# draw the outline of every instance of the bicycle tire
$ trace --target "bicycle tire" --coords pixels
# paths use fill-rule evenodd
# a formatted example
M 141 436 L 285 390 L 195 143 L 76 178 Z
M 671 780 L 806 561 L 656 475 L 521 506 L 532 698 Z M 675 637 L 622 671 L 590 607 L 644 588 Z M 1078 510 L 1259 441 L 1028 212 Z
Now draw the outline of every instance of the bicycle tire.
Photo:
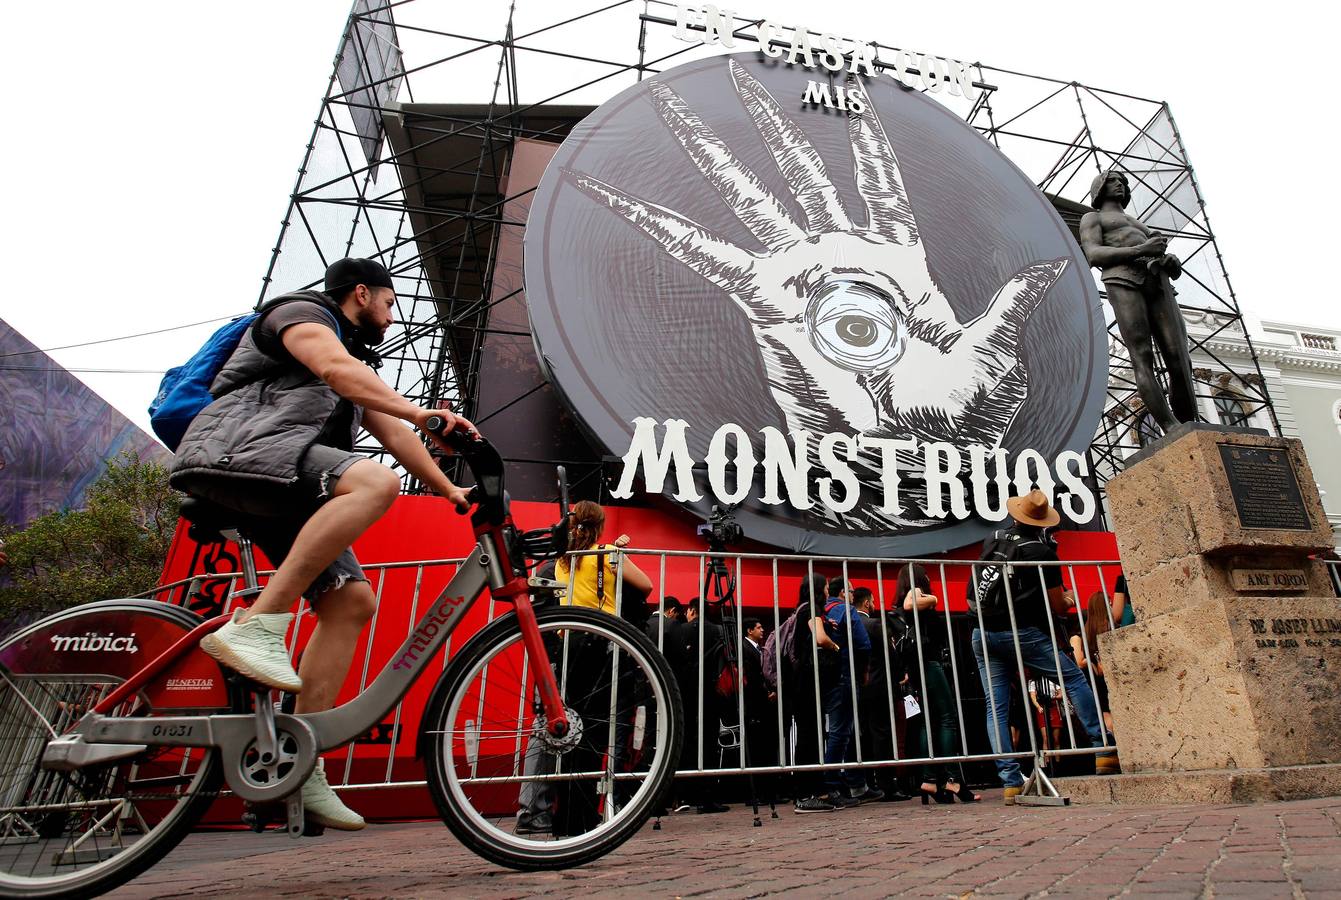
M 461 732 L 462 703 L 469 698 L 482 711 L 488 688 L 506 692 L 501 705 L 496 691 L 491 701 L 514 730 L 478 728 L 476 748 L 484 741 L 512 742 L 511 774 L 501 777 L 516 780 L 523 762 L 522 744 L 537 741 L 535 719 L 528 722 L 525 708 L 532 693 L 525 684 L 526 662 L 521 668 L 521 687 L 508 692 L 496 676 L 489 682 L 488 666 L 519 657 L 521 637 L 515 616 L 509 615 L 485 627 L 453 657 L 435 687 L 421 725 L 420 745 L 431 793 L 443 822 L 466 847 L 489 861 L 518 870 L 562 869 L 588 863 L 614 850 L 636 833 L 666 798 L 679 756 L 684 717 L 677 683 L 663 656 L 643 633 L 620 618 L 589 609 L 563 607 L 538 610 L 536 620 L 557 655 L 577 644 L 582 634 L 606 640 L 621 653 L 604 656 L 611 661 L 611 679 L 599 688 L 609 694 L 595 696 L 596 702 L 610 704 L 603 771 L 610 772 L 609 761 L 625 750 L 611 751 L 617 731 L 623 730 L 634 738 L 624 744 L 637 747 L 637 706 L 641 697 L 645 719 L 652 721 L 650 742 L 644 729 L 642 747 L 653 749 L 645 771 L 623 770 L 598 804 L 602 821 L 586 833 L 546 839 L 509 831 L 516 808 L 481 810 L 474 801 L 487 797 L 490 775 L 462 780 L 463 763 L 476 772 L 479 750 L 474 764 L 469 759 L 470 736 Z M 550 782 L 555 792 L 570 797 L 572 809 L 584 804 L 578 798 L 584 790 L 573 773 L 573 782 Z M 570 708 L 587 704 L 571 682 L 564 704 Z M 642 781 L 627 798 L 618 794 L 640 776 Z M 557 759 L 576 758 L 584 744 L 577 747 Z M 503 799 L 517 796 L 504 787 Z M 500 755 L 502 767 L 507 765 L 507 753 Z M 516 675 L 515 664 L 503 676 Z M 630 670 L 624 669 L 626 653 Z
M 65 731 L 90 706 L 122 682 L 122 678 L 102 675 L 32 674 L 0 666 L 0 896 L 31 898 L 96 896 L 125 883 L 155 864 L 186 836 L 217 797 L 222 781 L 222 766 L 216 749 L 151 747 L 139 755 L 68 772 L 44 770 L 38 764 L 48 733 Z M 105 611 L 106 605 L 81 615 L 79 607 L 47 618 L 0 645 L 0 650 L 54 620 L 64 620 L 77 632 L 80 619 Z M 117 714 L 154 715 L 142 694 L 123 703 Z M 184 611 L 165 609 L 157 618 L 180 619 Z

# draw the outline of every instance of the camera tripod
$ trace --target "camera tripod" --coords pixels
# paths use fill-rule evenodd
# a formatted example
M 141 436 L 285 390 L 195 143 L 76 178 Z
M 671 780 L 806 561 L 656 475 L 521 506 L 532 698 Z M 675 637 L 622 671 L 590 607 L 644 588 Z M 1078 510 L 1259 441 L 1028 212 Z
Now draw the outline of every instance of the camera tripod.
M 723 642 L 724 666 L 732 673 L 733 701 L 728 714 L 724 705 L 719 707 L 723 713 L 718 745 L 722 750 L 730 749 L 731 745 L 722 743 L 721 737 L 726 734 L 732 734 L 742 768 L 749 764 L 744 753 L 748 748 L 746 717 L 743 700 L 744 672 L 737 650 L 743 648 L 743 634 L 740 621 L 736 579 L 725 558 L 726 545 L 708 534 L 709 556 L 700 595 L 703 599 L 704 609 L 717 609 L 720 613 L 724 637 Z M 756 781 L 752 773 L 747 772 L 747 780 L 755 827 L 762 827 Z M 775 803 L 775 791 L 770 791 L 768 803 L 773 819 L 779 818 Z M 735 720 L 735 729 L 727 724 L 728 715 Z

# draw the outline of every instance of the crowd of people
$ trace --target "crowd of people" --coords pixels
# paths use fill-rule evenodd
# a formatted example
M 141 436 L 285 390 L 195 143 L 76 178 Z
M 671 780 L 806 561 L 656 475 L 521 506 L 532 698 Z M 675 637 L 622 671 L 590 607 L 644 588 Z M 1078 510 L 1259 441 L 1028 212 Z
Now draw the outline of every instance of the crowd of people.
M 734 618 L 735 608 L 665 595 L 644 626 L 646 634 L 666 658 L 679 684 L 686 726 L 680 761 L 681 770 L 734 769 L 742 763 L 762 773 L 749 780 L 744 794 L 756 802 L 791 802 L 796 813 L 829 812 L 875 801 L 974 802 L 981 798 L 967 785 L 961 764 L 946 759 L 978 753 L 960 727 L 964 706 L 959 700 L 945 597 L 938 596 L 924 567 L 910 563 L 899 568 L 892 601 L 879 610 L 872 587 L 813 572 L 802 580 L 794 607 L 786 609 L 771 634 L 759 617 Z M 995 754 L 1008 754 L 1022 742 L 1022 715 L 1038 712 L 1033 728 L 1046 751 L 1073 743 L 1114 748 L 1098 636 L 1134 619 L 1122 578 L 1111 595 L 1097 590 L 1077 616 L 1073 594 L 1062 587 L 1061 567 L 1018 568 L 1030 576 L 1008 575 L 1009 591 L 978 575 L 969 583 L 970 605 L 981 617 L 970 641 L 982 684 L 988 739 Z M 596 503 L 575 506 L 569 549 L 601 553 L 559 562 L 554 576 L 572 589 L 562 600 L 614 613 L 617 578 L 624 596 L 639 601 L 653 590 L 652 580 L 620 551 L 628 537 L 600 544 L 605 515 Z M 1039 491 L 1009 501 L 1013 523 L 984 543 L 983 556 L 1011 562 L 1056 562 L 1056 550 L 1047 533 L 1058 517 Z M 724 811 L 723 797 L 742 794 L 708 775 L 679 779 L 674 808 L 709 813 Z M 1007 800 L 1019 793 L 1023 778 L 1018 760 L 1003 757 L 995 762 Z M 1029 675 L 1026 687 L 1034 710 L 1022 713 L 1016 646 Z M 1117 770 L 1115 751 L 1100 753 L 1098 771 Z M 893 759 L 922 761 L 910 764 L 864 765 Z

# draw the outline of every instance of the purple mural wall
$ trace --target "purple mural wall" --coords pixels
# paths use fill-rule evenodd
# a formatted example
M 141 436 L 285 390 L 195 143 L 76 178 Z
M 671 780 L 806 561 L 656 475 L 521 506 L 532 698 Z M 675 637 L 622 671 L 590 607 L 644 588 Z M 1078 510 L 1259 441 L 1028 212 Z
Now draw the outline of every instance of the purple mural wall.
M 6 323 L 0 319 L 0 521 L 20 526 L 49 511 L 82 505 L 85 490 L 105 469 L 106 461 L 127 450 L 146 458 L 168 459 L 169 454 L 161 445 Z

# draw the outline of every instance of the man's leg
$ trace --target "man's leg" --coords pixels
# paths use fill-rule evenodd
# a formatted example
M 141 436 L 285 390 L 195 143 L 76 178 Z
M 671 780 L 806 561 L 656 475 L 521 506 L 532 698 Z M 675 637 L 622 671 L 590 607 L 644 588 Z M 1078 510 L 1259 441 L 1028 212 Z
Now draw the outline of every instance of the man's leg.
M 321 594 L 312 604 L 318 623 L 304 650 L 298 671 L 304 687 L 296 699 L 295 712 L 301 714 L 320 712 L 331 708 L 349 672 L 355 648 L 363 629 L 371 618 L 377 604 L 369 582 L 352 580 L 339 587 Z
M 550 828 L 551 793 L 547 782 L 533 781 L 524 781 L 518 797 L 517 830 L 522 833 L 540 833 Z M 523 763 L 523 774 L 527 776 L 548 775 L 554 773 L 554 755 L 545 752 L 542 741 L 532 735 L 528 741 Z M 539 695 L 537 691 L 533 706 L 539 709 Z
M 1069 655 L 1058 650 L 1049 638 L 1037 629 L 1027 628 L 1021 630 L 1020 639 L 1021 654 L 1027 667 L 1061 681 L 1091 742 L 1091 746 L 1102 746 L 1102 726 L 1094 696 L 1087 679 Z
M 281 551 L 278 568 L 252 606 L 235 614 L 234 620 L 201 640 L 201 649 L 225 665 L 262 684 L 296 694 L 302 692 L 305 685 L 290 664 L 283 639 L 292 617 L 290 610 L 301 594 L 311 588 L 348 548 L 350 544 L 392 504 L 400 483 L 390 469 L 366 459 L 358 459 L 345 468 L 328 470 L 320 475 L 320 490 L 330 495 L 303 524 L 291 541 L 277 543 L 257 537 L 262 549 Z M 332 604 L 330 628 L 317 627 L 329 635 L 316 640 L 318 653 L 305 652 L 305 661 L 316 657 L 312 674 L 322 679 L 326 696 L 313 702 L 321 705 L 299 709 L 306 711 L 328 708 L 341 684 L 360 629 L 372 607 L 371 596 L 350 553 L 350 571 L 341 573 L 361 579 L 338 587 L 362 583 L 364 595 L 357 590 Z M 348 645 L 343 657 L 322 652 L 321 643 L 336 648 Z M 261 531 L 272 530 L 262 523 Z
M 1118 326 L 1122 341 L 1128 350 L 1140 399 L 1162 429 L 1166 431 L 1178 423 L 1170 407 L 1156 375 L 1154 349 L 1145 296 L 1142 292 L 1116 284 L 1104 283 Z
M 312 604 L 319 622 L 304 650 L 299 669 L 303 689 L 296 699 L 295 712 L 301 714 L 320 712 L 331 708 L 347 676 L 359 635 L 375 610 L 375 596 L 366 580 L 349 580 L 340 586 L 321 593 Z M 366 824 L 360 815 L 345 805 L 330 787 L 320 760 L 319 765 L 302 787 L 302 798 L 307 818 L 327 827 L 342 830 L 359 830 Z
M 339 475 L 331 491 L 331 497 L 317 509 L 300 530 L 287 556 L 251 607 L 240 619 L 244 622 L 256 615 L 289 612 L 303 592 L 365 531 L 388 510 L 399 492 L 400 480 L 389 468 L 366 458 L 356 462 Z
M 975 628 L 971 639 L 986 700 L 987 730 L 993 753 L 1012 753 L 1013 749 L 1009 724 L 1010 696 L 1010 683 L 1006 675 L 1005 660 L 998 657 L 996 651 L 992 646 L 994 632 L 983 632 Z M 1012 758 L 996 760 L 999 777 L 1005 787 L 1016 787 L 1024 783 L 1018 761 Z M 1008 644 L 1010 633 L 1005 633 Z
M 844 761 L 855 764 L 858 760 L 859 704 L 860 697 L 849 676 L 845 685 L 846 696 L 844 710 L 846 714 L 847 736 L 844 748 Z M 850 794 L 857 795 L 862 793 L 867 789 L 865 772 L 855 767 L 843 770 L 843 777 Z
M 852 728 L 850 712 L 844 713 L 844 707 L 847 702 L 849 688 L 845 678 L 838 676 L 827 688 L 825 692 L 824 713 L 827 720 L 824 759 L 825 765 L 833 765 L 843 763 Z M 835 769 L 826 769 L 824 773 L 824 782 L 827 790 L 834 795 L 840 794 L 844 781 L 841 770 Z

